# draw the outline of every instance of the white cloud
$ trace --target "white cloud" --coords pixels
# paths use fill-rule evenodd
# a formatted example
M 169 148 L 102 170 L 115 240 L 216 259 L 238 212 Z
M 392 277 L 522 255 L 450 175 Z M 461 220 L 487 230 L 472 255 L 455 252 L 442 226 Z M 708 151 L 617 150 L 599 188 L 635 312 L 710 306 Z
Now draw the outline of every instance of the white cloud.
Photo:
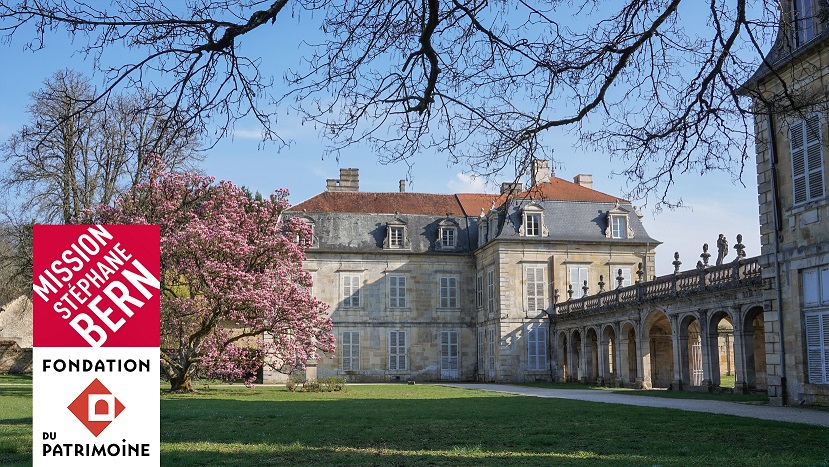
M 233 139 L 240 139 L 261 140 L 263 137 L 263 130 L 260 128 L 252 128 L 248 129 L 244 128 L 237 128 L 233 130 Z
M 452 192 L 459 193 L 485 193 L 489 187 L 489 185 L 485 179 L 480 177 L 464 173 L 457 173 L 454 179 L 449 181 L 447 185 Z

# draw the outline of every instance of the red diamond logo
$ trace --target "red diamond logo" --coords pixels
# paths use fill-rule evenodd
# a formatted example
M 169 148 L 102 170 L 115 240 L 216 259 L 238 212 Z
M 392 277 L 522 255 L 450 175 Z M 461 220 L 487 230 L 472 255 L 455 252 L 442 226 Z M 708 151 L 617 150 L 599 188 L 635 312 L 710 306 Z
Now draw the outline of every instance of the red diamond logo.
M 96 437 L 124 410 L 124 406 L 97 378 L 67 407 L 89 431 Z

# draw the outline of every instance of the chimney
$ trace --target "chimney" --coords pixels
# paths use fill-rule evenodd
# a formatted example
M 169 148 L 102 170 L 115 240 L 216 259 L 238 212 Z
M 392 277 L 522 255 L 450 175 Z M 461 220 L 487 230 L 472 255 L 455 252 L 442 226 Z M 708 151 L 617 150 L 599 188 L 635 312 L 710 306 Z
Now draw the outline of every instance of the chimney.
M 501 185 L 500 194 L 514 195 L 520 193 L 522 190 L 522 184 L 519 182 L 503 182 Z
M 344 169 L 340 168 L 340 179 L 328 179 L 326 182 L 326 191 L 336 191 L 341 192 L 345 191 L 354 192 L 359 191 L 359 169 L 355 168 L 350 168 Z
M 574 177 L 574 183 L 587 188 L 592 189 L 593 183 L 592 174 L 579 174 Z
M 532 163 L 532 184 L 533 186 L 537 185 L 541 183 L 550 183 L 550 176 L 549 161 L 545 160 L 541 160 L 535 159 Z
M 399 192 L 401 193 L 405 193 L 406 191 L 405 184 L 406 186 L 405 180 L 400 180 L 399 183 Z

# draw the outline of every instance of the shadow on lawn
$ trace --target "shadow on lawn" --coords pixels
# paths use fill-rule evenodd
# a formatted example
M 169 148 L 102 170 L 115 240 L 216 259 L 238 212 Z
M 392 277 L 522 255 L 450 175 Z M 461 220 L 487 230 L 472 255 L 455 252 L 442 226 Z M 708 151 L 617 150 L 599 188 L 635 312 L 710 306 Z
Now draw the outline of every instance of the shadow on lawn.
M 793 424 L 784 424 L 727 416 L 574 401 L 497 396 L 449 399 L 349 399 L 273 401 L 181 398 L 161 401 L 162 458 L 165 465 L 233 465 L 291 463 L 305 464 L 414 465 L 470 464 L 513 465 L 651 465 L 721 465 L 738 461 L 743 465 L 789 465 L 827 462 L 825 446 L 829 439 L 829 431 Z

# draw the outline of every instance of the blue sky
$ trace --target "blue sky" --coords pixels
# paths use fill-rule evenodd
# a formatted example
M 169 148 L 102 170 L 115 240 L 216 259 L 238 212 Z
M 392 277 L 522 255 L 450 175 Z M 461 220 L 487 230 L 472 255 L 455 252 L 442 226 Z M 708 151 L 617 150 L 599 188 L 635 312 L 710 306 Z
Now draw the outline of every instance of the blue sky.
M 453 166 L 439 154 L 420 154 L 411 168 L 403 164 L 381 165 L 369 147 L 357 146 L 344 150 L 339 158 L 323 157 L 325 142 L 311 125 L 303 125 L 295 113 L 283 113 L 277 125 L 280 135 L 291 141 L 291 145 L 280 150 L 273 143 L 261 143 L 261 130 L 254 122 L 244 121 L 237 123 L 233 137 L 220 142 L 208 152 L 203 167 L 206 173 L 267 194 L 282 187 L 290 189 L 292 202 L 296 204 L 324 190 L 326 178 L 338 178 L 340 168 L 355 167 L 360 169 L 360 190 L 365 191 L 397 191 L 399 179 L 407 179 L 407 191 L 438 193 L 476 192 L 495 192 L 500 181 L 511 181 L 514 175 L 506 172 L 493 181 L 471 178 L 461 166 Z M 655 213 L 650 207 L 642 210 L 645 226 L 651 235 L 664 243 L 657 250 L 657 275 L 672 272 L 673 252 L 679 250 L 684 269 L 691 268 L 699 258 L 703 243 L 708 243 L 715 254 L 717 234 L 724 233 L 733 246 L 737 233 L 743 234 L 748 256 L 759 255 L 759 232 L 755 166 L 750 160 L 741 181 L 745 187 L 731 180 L 730 175 L 719 173 L 680 175 L 670 196 L 682 199 L 687 207 Z M 44 80 L 58 69 L 71 68 L 92 75 L 91 62 L 73 53 L 71 41 L 63 32 L 47 37 L 46 48 L 36 52 L 24 50 L 23 41 L 16 40 L 7 45 L 0 44 L 0 62 L 4 71 L 0 76 L 0 140 L 5 140 L 28 120 L 26 109 L 30 93 L 38 89 Z M 544 137 L 553 147 L 558 177 L 568 180 L 581 173 L 593 174 L 594 189 L 620 197 L 626 191 L 626 181 L 621 177 L 610 178 L 610 173 L 621 168 L 603 154 L 572 148 L 570 135 L 565 131 Z M 283 33 L 277 33 L 277 29 L 261 28 L 243 41 L 241 52 L 263 56 L 263 70 L 274 75 L 278 86 L 286 66 L 298 66 L 302 49 L 285 38 L 298 38 L 309 27 L 295 18 L 276 25 L 287 27 Z M 99 77 L 93 76 L 93 82 L 100 83 Z

